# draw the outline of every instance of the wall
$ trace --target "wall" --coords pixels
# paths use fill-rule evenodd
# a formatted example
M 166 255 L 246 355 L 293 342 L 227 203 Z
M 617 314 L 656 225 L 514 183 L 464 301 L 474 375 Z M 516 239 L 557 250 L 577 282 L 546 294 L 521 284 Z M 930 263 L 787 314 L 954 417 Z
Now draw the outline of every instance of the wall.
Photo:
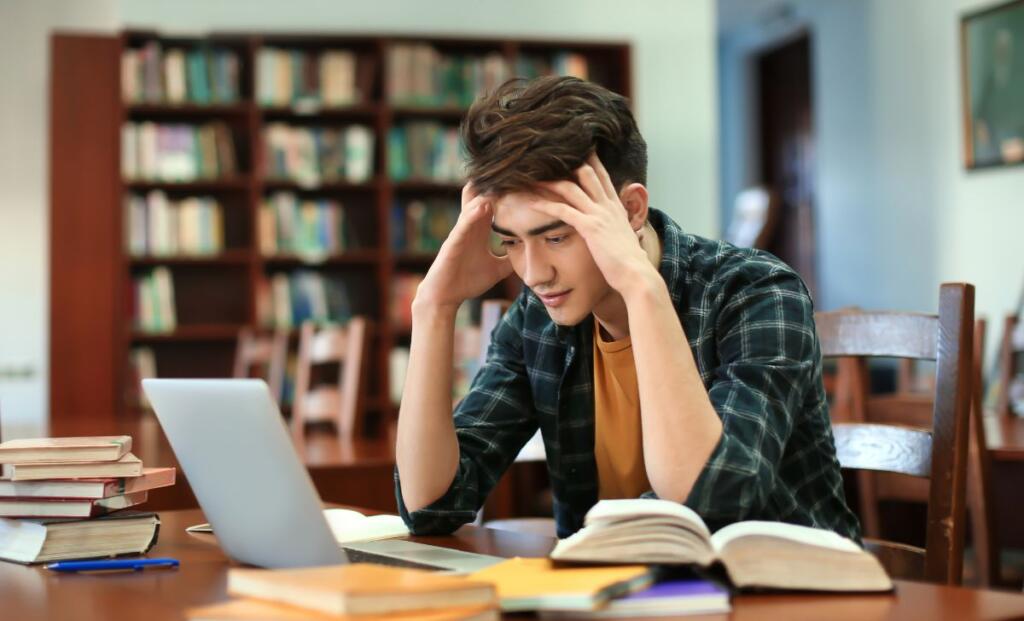
M 86 3 L 75 0 L 41 0 L 28 2 L 0 2 L 0 86 L 0 132 L 3 147 L 0 154 L 0 301 L 0 431 L 45 420 L 47 393 L 48 277 L 48 94 L 49 32 L 55 28 L 110 30 L 117 25 L 116 3 L 112 0 L 97 0 Z
M 48 236 L 46 184 L 47 37 L 51 27 L 113 30 L 131 26 L 178 32 L 240 30 L 353 31 L 551 38 L 609 39 L 632 42 L 634 49 L 634 94 L 638 120 L 650 146 L 650 185 L 652 204 L 667 211 L 693 233 L 717 235 L 717 143 L 715 95 L 714 6 L 712 0 L 652 0 L 623 9 L 623 4 L 606 0 L 521 1 L 514 4 L 464 0 L 344 2 L 336 0 L 248 1 L 215 1 L 99 0 L 86 3 L 67 0 L 0 2 L 0 57 L 19 61 L 0 64 L 0 83 L 18 88 L 0 90 L 0 120 L 4 142 L 17 148 L 0 150 L 0 289 L 4 291 L 0 308 L 0 366 L 32 367 L 35 377 L 15 382 L 0 380 L 0 419 L 39 422 L 45 419 L 48 286 L 46 264 Z
M 818 170 L 817 220 L 820 293 L 819 308 L 827 309 L 850 305 L 935 312 L 937 287 L 943 281 L 964 280 L 977 285 L 977 314 L 990 318 L 989 351 L 993 352 L 1001 317 L 1014 308 L 1024 282 L 1024 254 L 1019 236 L 1024 229 L 1024 167 L 972 172 L 964 170 L 961 112 L 959 21 L 961 14 L 990 4 L 984 0 L 829 0 L 790 2 L 791 16 L 786 23 L 764 19 L 765 9 L 734 22 L 719 35 L 722 137 L 720 193 L 722 216 L 726 220 L 731 198 L 757 167 L 748 152 L 757 131 L 749 122 L 749 98 L 744 97 L 745 57 L 803 27 L 810 30 L 813 38 Z M 753 0 L 727 2 L 735 16 L 737 4 L 764 5 Z

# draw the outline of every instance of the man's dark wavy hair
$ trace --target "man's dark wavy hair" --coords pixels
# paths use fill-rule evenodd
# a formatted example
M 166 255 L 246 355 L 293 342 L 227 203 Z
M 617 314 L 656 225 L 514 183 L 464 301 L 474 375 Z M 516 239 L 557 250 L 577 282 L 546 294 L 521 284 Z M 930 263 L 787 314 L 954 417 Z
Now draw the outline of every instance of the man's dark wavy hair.
M 499 195 L 533 189 L 539 181 L 573 179 L 573 171 L 584 163 L 589 154 L 595 150 L 617 190 L 632 182 L 646 184 L 647 149 L 625 97 L 593 83 L 570 77 L 545 77 L 532 80 L 514 79 L 505 83 L 492 93 L 478 99 L 471 107 L 461 127 L 462 140 L 468 153 L 467 174 L 477 193 Z

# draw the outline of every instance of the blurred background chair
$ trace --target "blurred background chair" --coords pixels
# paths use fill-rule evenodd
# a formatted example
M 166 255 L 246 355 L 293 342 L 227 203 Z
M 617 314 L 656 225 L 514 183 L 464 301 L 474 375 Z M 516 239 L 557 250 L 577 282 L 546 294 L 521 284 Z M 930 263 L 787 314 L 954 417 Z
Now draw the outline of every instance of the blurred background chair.
M 307 424 L 315 422 L 331 422 L 341 436 L 351 437 L 363 432 L 363 423 L 358 415 L 364 392 L 365 378 L 363 368 L 366 363 L 369 323 L 365 317 L 354 317 L 344 326 L 317 327 L 313 322 L 304 322 L 301 327 L 294 404 L 292 410 L 293 433 L 302 434 Z M 326 375 L 331 381 L 314 383 L 321 374 Z M 335 364 L 338 368 L 335 376 L 332 368 Z M 322 373 L 317 370 L 321 367 L 326 367 Z

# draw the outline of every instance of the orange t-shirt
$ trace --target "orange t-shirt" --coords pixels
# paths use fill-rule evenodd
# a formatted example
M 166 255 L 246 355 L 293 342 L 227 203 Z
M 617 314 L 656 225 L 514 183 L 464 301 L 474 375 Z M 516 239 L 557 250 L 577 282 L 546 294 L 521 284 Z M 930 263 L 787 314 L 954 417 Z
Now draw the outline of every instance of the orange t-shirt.
M 638 384 L 630 337 L 610 342 L 602 340 L 598 323 L 595 319 L 594 349 L 595 457 L 597 468 L 600 499 L 635 498 L 651 489 L 646 473 L 644 461 Z

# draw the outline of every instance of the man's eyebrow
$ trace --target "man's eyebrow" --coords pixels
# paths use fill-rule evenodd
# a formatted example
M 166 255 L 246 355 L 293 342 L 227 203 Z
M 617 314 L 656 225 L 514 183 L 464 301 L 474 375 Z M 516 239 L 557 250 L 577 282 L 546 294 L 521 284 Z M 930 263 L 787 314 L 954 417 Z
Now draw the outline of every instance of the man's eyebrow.
M 536 227 L 527 231 L 527 236 L 537 236 L 556 229 L 566 226 L 564 222 L 560 220 L 557 220 L 552 222 Z M 510 237 L 519 237 L 515 232 L 499 227 L 492 220 L 491 227 L 494 232 Z

